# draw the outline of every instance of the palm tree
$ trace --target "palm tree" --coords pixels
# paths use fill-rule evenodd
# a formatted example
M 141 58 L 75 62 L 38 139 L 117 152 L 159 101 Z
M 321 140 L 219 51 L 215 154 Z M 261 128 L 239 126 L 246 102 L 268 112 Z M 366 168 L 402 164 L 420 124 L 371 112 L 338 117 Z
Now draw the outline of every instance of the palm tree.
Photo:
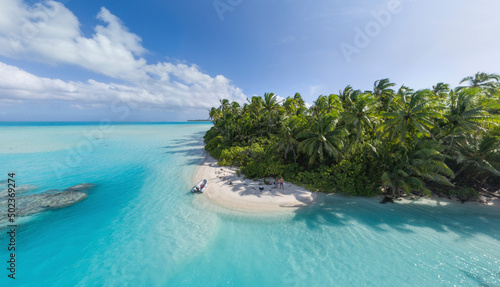
M 222 111 L 220 109 L 213 107 L 209 110 L 209 119 L 216 125 L 217 125 L 217 121 L 221 118 L 222 118 Z
M 427 189 L 423 181 L 417 177 L 413 176 L 408 167 L 409 165 L 403 162 L 399 162 L 399 163 L 393 166 L 391 170 L 384 171 L 381 177 L 381 183 L 382 187 L 386 189 L 386 197 L 399 197 L 403 191 L 408 194 L 413 190 L 417 190 L 426 194 L 430 194 L 430 190 Z
M 230 113 L 231 123 L 233 127 L 237 134 L 239 129 L 240 131 L 240 125 L 237 125 L 237 123 L 239 119 L 241 116 L 241 107 L 239 103 L 237 102 L 232 102 L 230 106 Z
M 326 107 L 326 112 L 331 115 L 336 117 L 341 112 L 342 108 L 342 106 L 340 100 L 338 96 L 334 94 L 330 94 L 327 98 Z
M 374 99 L 367 94 L 363 94 L 357 98 L 356 102 L 354 102 L 352 107 L 347 111 L 343 112 L 343 120 L 347 125 L 352 127 L 352 129 L 356 131 L 356 141 L 362 140 L 362 135 L 367 132 L 373 132 L 375 129 L 377 121 L 374 111 Z
M 470 87 L 491 88 L 496 88 L 498 87 L 498 83 L 500 80 L 500 75 L 494 74 L 489 74 L 482 72 L 477 72 L 474 76 L 470 76 L 466 77 L 460 81 L 460 84 L 467 82 L 469 83 Z
M 460 89 L 455 92 L 450 92 L 450 98 L 451 102 L 449 108 L 449 110 L 446 114 L 447 126 L 447 132 L 443 134 L 442 138 L 447 136 L 451 136 L 448 152 L 450 152 L 454 142 L 454 138 L 458 135 L 465 133 L 470 133 L 468 134 L 476 133 L 480 131 L 485 131 L 486 127 L 498 124 L 498 118 L 490 115 L 486 110 L 484 106 L 474 104 L 474 99 L 476 96 L 476 90 Z
M 250 100 L 246 100 L 250 103 L 244 108 L 244 113 L 248 115 L 249 121 L 249 127 L 251 127 L 251 132 L 255 133 L 259 136 L 261 136 L 263 131 L 262 128 L 264 125 L 262 121 L 262 111 L 264 106 L 264 102 L 262 98 L 257 96 L 253 96 Z
M 221 104 L 220 109 L 224 112 L 228 110 L 230 106 L 230 104 L 229 100 L 225 99 L 221 99 L 223 100 L 219 100 L 220 104 Z
M 320 162 L 324 161 L 326 154 L 335 158 L 339 158 L 341 154 L 341 148 L 343 144 L 342 139 L 342 135 L 344 134 L 344 130 L 336 126 L 337 122 L 331 117 L 314 117 L 312 124 L 308 130 L 303 132 L 299 133 L 298 137 L 303 139 L 299 145 L 299 149 L 306 153 L 310 157 L 309 164 L 312 165 L 316 160 L 319 155 Z
M 299 106 L 297 107 L 305 106 L 305 103 L 300 94 L 301 93 L 295 93 L 295 94 L 293 98 L 297 104 Z
M 332 94 L 328 96 L 320 95 L 316 101 L 314 101 L 314 104 L 311 108 L 313 112 L 313 116 L 319 116 L 325 113 L 336 117 L 342 109 L 340 101 L 337 95 L 333 94 Z
M 384 79 L 378 80 L 374 82 L 373 95 L 378 99 L 380 106 L 380 110 L 388 112 L 394 95 L 394 90 L 390 88 L 395 86 L 395 83 L 389 82 L 391 81 L 388 78 Z
M 386 130 L 391 132 L 394 135 L 399 134 L 402 143 L 403 142 L 408 133 L 417 130 L 426 136 L 430 136 L 430 130 L 434 125 L 433 119 L 442 118 L 441 114 L 435 110 L 433 106 L 426 100 L 426 91 L 421 91 L 413 92 L 405 87 L 402 87 L 398 93 L 398 101 L 396 101 L 394 111 L 382 114 L 387 119 L 384 124 Z
M 257 112 L 261 112 L 260 111 L 263 107 L 264 106 L 264 102 L 262 98 L 257 96 L 253 96 L 250 101 L 247 99 L 252 109 Z
M 466 179 L 481 179 L 485 180 L 491 176 L 500 176 L 500 141 L 498 138 L 491 136 L 485 136 L 480 139 L 473 136 L 468 136 L 456 141 L 454 157 L 458 170 L 456 173 L 457 176 L 463 173 Z
M 317 99 L 317 100 L 313 102 L 314 104 L 311 108 L 313 117 L 314 116 L 317 117 L 323 116 L 323 115 L 326 111 L 328 102 L 328 98 L 326 96 L 322 95 L 320 95 Z
M 268 119 L 268 131 L 270 134 L 270 128 L 272 124 L 272 118 L 274 114 L 276 114 L 280 106 L 277 100 L 277 96 L 272 93 L 265 93 L 264 96 L 263 110 L 267 113 Z
M 355 90 L 349 85 L 345 87 L 343 91 L 339 91 L 339 95 L 338 97 L 342 104 L 342 106 L 344 110 L 348 110 L 353 104 L 353 103 L 361 92 L 360 90 Z
M 291 151 L 293 154 L 295 164 L 296 162 L 296 148 L 299 143 L 295 136 L 297 133 L 297 125 L 295 121 L 290 119 L 291 118 L 286 118 L 284 123 L 281 128 L 278 136 L 278 140 L 275 145 L 276 150 L 279 152 L 283 152 L 285 162 L 286 162 L 288 153 Z
M 440 82 L 434 86 L 432 86 L 432 91 L 435 96 L 439 98 L 445 98 L 449 92 L 450 90 L 449 84 L 446 84 L 442 82 Z
M 258 114 L 260 114 L 261 111 L 264 107 L 264 101 L 261 97 L 255 96 L 253 96 L 250 102 L 250 104 L 252 111 Z
M 287 115 L 293 115 L 296 113 L 297 109 L 297 104 L 294 98 L 288 97 L 284 100 L 283 107 L 285 110 Z
M 413 190 L 419 191 L 429 196 L 430 192 L 425 185 L 425 181 L 430 181 L 449 186 L 453 186 L 448 178 L 454 178 L 453 172 L 443 161 L 444 156 L 437 151 L 435 146 L 436 142 L 422 141 L 415 145 L 411 150 L 399 149 L 397 155 L 391 155 L 392 158 L 396 158 L 396 162 L 382 167 L 385 169 L 381 177 L 382 187 L 386 188 L 386 196 L 396 197 L 401 195 L 402 192 L 409 193 Z
M 442 82 L 438 82 L 435 86 L 432 86 L 432 92 L 435 94 L 445 94 L 449 92 L 450 91 L 450 87 L 449 84 L 446 84 Z
M 220 100 L 220 107 L 216 109 L 212 108 L 209 114 L 209 115 L 213 120 L 214 124 L 218 125 L 219 126 L 221 130 L 221 134 L 227 136 L 230 134 L 230 109 L 230 104 L 229 100 L 225 99 L 221 99 L 223 100 Z
M 300 116 L 298 115 L 303 115 L 305 114 L 307 110 L 305 102 L 299 93 L 296 93 L 293 98 L 296 104 L 297 109 L 295 115 Z

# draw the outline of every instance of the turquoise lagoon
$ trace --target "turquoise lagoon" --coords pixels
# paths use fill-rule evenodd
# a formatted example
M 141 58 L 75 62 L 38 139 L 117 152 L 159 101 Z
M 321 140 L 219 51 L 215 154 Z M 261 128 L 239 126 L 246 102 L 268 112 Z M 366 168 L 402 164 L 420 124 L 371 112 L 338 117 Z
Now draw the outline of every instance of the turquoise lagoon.
M 33 185 L 37 188 L 17 196 L 56 189 L 60 190 L 81 183 L 93 183 L 97 186 L 88 192 L 88 198 L 72 206 L 17 219 L 16 280 L 7 278 L 8 243 L 6 224 L 2 224 L 0 241 L 2 269 L 0 286 L 500 286 L 500 208 L 468 204 L 406 204 L 380 205 L 376 199 L 329 196 L 316 206 L 296 211 L 259 216 L 222 209 L 205 200 L 203 196 L 189 194 L 194 172 L 203 154 L 201 138 L 211 124 L 197 123 L 122 124 L 102 127 L 95 123 L 73 124 L 69 123 L 25 124 L 0 125 L 0 171 L 3 179 L 13 171 L 18 185 Z

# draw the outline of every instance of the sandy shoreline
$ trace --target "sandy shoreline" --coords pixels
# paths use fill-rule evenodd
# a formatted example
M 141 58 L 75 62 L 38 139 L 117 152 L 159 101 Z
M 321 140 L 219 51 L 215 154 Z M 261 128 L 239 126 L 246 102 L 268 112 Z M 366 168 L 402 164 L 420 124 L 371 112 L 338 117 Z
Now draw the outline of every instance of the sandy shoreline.
M 195 183 L 203 179 L 207 179 L 209 183 L 207 190 L 202 195 L 215 204 L 231 210 L 250 212 L 264 212 L 293 211 L 299 208 L 311 205 L 315 202 L 319 195 L 315 192 L 309 191 L 302 187 L 289 183 L 285 180 L 284 189 L 274 189 L 274 184 L 270 185 L 265 185 L 262 180 L 258 181 L 254 181 L 249 179 L 244 179 L 242 174 L 239 178 L 234 167 L 222 167 L 217 164 L 217 160 L 208 155 L 205 155 L 203 161 L 197 169 L 195 176 Z M 260 191 L 259 187 L 264 187 L 264 190 Z
M 285 181 L 285 189 L 275 189 L 274 184 L 270 185 L 265 185 L 262 180 L 255 181 L 248 179 L 244 179 L 242 174 L 239 178 L 234 167 L 219 166 L 216 159 L 206 154 L 196 171 L 194 178 L 196 183 L 203 179 L 207 179 L 209 183 L 207 190 L 201 196 L 215 205 L 231 210 L 255 213 L 280 212 L 292 211 L 319 203 L 325 194 L 310 191 L 302 187 L 289 183 Z M 402 204 L 415 203 L 436 206 L 451 204 L 461 204 L 458 201 L 445 198 L 431 197 L 432 198 L 425 197 L 414 200 L 410 200 L 404 197 L 402 201 L 395 201 Z M 487 205 L 500 206 L 500 199 L 491 200 Z M 465 204 L 486 205 L 476 202 L 469 202 Z M 264 190 L 260 191 L 259 187 L 264 187 Z

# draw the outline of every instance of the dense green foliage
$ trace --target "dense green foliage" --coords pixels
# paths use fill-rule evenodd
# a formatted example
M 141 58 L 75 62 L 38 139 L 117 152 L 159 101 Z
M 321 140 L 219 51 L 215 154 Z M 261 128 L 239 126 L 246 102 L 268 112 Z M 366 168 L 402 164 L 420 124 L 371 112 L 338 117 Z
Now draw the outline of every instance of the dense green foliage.
M 500 181 L 500 130 L 498 126 L 500 105 L 500 77 L 494 74 L 479 73 L 460 82 L 470 84 L 452 89 L 447 84 L 439 83 L 431 88 L 415 91 L 405 86 L 394 91 L 395 84 L 386 79 L 375 81 L 373 91 L 360 91 L 348 86 L 337 94 L 319 97 L 309 108 L 298 93 L 281 101 L 272 93 L 266 93 L 263 98 L 254 97 L 242 106 L 238 103 L 221 100 L 221 106 L 210 110 L 210 117 L 215 125 L 205 134 L 206 150 L 222 164 L 240 166 L 242 174 L 251 178 L 260 178 L 268 176 L 282 176 L 287 180 L 316 190 L 354 195 L 372 196 L 383 192 L 392 197 L 411 192 L 429 194 L 433 189 L 463 198 L 477 197 L 474 187 L 489 185 L 498 185 Z

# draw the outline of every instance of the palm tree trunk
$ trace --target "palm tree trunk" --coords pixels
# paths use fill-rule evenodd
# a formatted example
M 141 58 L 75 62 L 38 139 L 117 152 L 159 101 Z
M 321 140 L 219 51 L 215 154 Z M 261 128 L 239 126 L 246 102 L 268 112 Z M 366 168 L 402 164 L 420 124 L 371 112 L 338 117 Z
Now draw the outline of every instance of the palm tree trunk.
M 269 111 L 268 118 L 268 133 L 270 133 L 271 119 L 271 115 Z
M 455 136 L 452 136 L 451 139 L 449 147 L 447 153 L 448 155 L 451 151 L 454 139 Z

